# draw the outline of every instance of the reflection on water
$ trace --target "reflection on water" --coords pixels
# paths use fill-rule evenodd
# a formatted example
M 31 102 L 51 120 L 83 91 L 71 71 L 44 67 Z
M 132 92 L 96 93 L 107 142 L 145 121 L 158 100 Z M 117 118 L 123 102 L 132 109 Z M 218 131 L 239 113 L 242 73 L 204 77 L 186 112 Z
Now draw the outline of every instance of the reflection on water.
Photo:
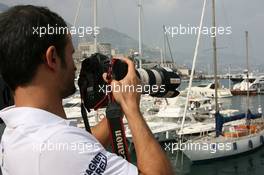
M 237 156 L 237 157 L 230 158 L 216 161 L 208 162 L 200 164 L 192 164 L 188 159 L 188 158 L 184 156 L 179 152 L 177 161 L 177 154 L 169 154 L 169 156 L 173 165 L 175 172 L 175 174 L 180 175 L 178 174 L 185 175 L 239 175 L 263 175 L 264 173 L 264 147 L 262 147 L 256 151 L 249 153 Z
M 228 98 L 222 99 L 219 101 L 224 102 L 225 106 L 225 107 L 237 109 L 241 111 L 241 112 L 245 112 L 248 107 L 247 106 L 247 97 L 245 96 L 233 96 L 232 98 Z M 257 112 L 259 105 L 263 108 L 264 108 L 264 95 L 258 95 L 256 96 L 250 96 L 249 99 L 249 108 L 253 113 L 253 111 Z

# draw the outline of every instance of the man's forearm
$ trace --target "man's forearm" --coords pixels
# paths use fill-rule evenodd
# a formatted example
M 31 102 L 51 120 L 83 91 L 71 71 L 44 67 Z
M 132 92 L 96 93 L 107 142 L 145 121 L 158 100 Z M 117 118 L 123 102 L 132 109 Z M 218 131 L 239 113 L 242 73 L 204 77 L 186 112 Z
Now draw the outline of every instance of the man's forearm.
M 91 129 L 92 133 L 101 144 L 106 148 L 108 147 L 110 143 L 109 132 L 107 120 L 105 117 L 103 120 L 93 127 Z
M 169 175 L 173 174 L 172 168 L 170 162 L 167 157 L 165 153 L 162 149 L 159 144 L 154 137 L 142 116 L 139 112 L 127 112 L 126 114 L 130 129 L 131 129 L 134 144 L 136 152 L 137 158 L 137 165 L 140 172 L 147 175 L 149 174 L 153 175 L 157 174 L 158 175 L 164 174 Z

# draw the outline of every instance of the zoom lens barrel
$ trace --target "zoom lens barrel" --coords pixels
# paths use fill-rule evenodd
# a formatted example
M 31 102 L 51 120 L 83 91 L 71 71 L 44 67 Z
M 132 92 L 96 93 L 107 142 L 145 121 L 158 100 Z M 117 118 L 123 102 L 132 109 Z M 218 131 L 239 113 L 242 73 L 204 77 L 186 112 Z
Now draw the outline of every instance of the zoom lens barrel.
M 137 75 L 141 81 L 141 85 L 143 90 L 143 94 L 148 94 L 154 97 L 158 97 L 169 98 L 179 95 L 179 93 L 177 89 L 181 83 L 181 80 L 178 74 L 171 69 L 170 68 L 160 67 L 156 67 L 152 69 L 137 69 L 136 74 L 137 72 Z

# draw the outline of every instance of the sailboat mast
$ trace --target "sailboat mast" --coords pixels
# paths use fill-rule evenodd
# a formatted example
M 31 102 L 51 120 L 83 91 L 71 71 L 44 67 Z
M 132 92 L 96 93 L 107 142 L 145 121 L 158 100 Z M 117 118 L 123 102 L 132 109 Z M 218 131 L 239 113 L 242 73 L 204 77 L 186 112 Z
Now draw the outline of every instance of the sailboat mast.
M 160 62 L 162 66 L 163 63 L 163 55 L 162 48 L 159 48 L 160 52 Z
M 165 31 L 165 27 L 163 24 L 163 43 L 164 55 L 161 65 L 162 67 L 164 64 L 167 56 L 166 55 L 167 50 L 166 45 L 166 38 L 165 34 L 166 36 Z
M 217 55 L 216 40 L 216 19 L 215 4 L 215 0 L 212 0 L 212 15 L 213 13 L 212 22 L 213 30 L 214 30 L 213 32 L 215 35 L 213 38 L 213 48 L 214 64 L 214 72 L 215 88 L 215 109 L 216 113 L 219 112 L 218 99 L 218 91 L 217 93 L 218 86 L 217 69 Z
M 165 46 L 167 42 L 169 51 L 171 59 L 171 60 L 173 64 L 173 68 L 175 63 L 174 62 L 174 61 L 171 49 L 169 39 L 166 33 L 165 25 L 163 25 L 164 39 L 165 44 L 164 42 Z
M 139 29 L 138 27 L 139 33 L 138 37 L 139 45 L 139 68 L 142 68 L 142 54 L 143 56 L 142 51 L 142 35 L 141 37 L 142 31 L 142 26 L 141 17 L 142 5 L 141 0 L 139 0 L 138 5 L 138 9 L 139 7 L 138 12 L 138 19 L 139 17 L 138 21 L 138 25 Z
M 245 31 L 246 41 L 246 55 L 247 69 L 247 107 L 249 110 L 249 56 L 248 41 L 248 31 Z
M 230 64 L 228 69 L 229 73 L 228 78 L 229 80 L 229 90 L 231 90 L 231 66 Z
M 93 11 L 94 12 L 93 16 L 94 28 L 97 27 L 97 0 L 92 1 L 94 2 Z M 98 51 L 97 42 L 97 37 L 98 36 L 94 35 L 94 43 L 95 53 L 99 52 Z

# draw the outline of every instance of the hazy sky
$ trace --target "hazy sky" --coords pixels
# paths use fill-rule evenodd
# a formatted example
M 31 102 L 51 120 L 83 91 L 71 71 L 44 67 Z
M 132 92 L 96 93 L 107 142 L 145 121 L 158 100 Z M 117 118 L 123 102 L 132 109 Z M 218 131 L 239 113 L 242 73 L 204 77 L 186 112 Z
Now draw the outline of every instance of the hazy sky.
M 250 56 L 256 61 L 264 63 L 264 50 L 263 46 L 264 36 L 264 0 L 216 0 L 217 21 L 217 25 L 225 27 L 232 26 L 232 34 L 218 37 L 218 47 L 225 49 L 219 50 L 219 55 L 233 55 L 242 56 L 240 61 L 244 61 L 245 51 L 245 30 L 249 30 L 249 40 Z M 203 0 L 143 0 L 143 40 L 145 44 L 155 47 L 157 46 L 162 47 L 163 43 L 162 29 L 162 25 L 173 26 L 185 25 L 198 26 L 202 9 Z M 137 0 L 98 0 L 98 22 L 100 27 L 110 27 L 127 34 L 137 39 L 138 31 L 138 13 Z M 73 23 L 79 0 L 0 0 L 0 2 L 10 6 L 18 4 L 30 4 L 46 6 L 63 16 L 68 23 Z M 192 59 L 196 39 L 196 35 L 180 35 L 170 39 L 173 51 L 185 54 L 185 58 Z M 92 26 L 91 0 L 82 0 L 81 10 L 77 25 Z M 211 51 L 204 51 L 211 48 L 211 38 L 207 36 L 203 36 L 201 41 L 200 50 L 200 56 L 211 55 Z M 205 25 L 211 27 L 211 0 L 208 0 L 205 15 Z M 225 63 L 224 59 L 232 59 L 231 56 L 228 58 L 221 58 Z

